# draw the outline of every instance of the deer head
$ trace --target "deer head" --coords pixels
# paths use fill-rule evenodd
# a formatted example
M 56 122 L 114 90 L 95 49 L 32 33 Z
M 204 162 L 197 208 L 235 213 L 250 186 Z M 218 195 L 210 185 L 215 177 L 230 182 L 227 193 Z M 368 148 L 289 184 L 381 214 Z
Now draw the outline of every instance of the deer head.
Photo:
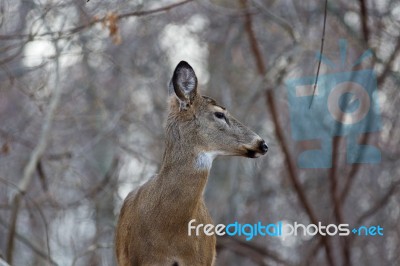
M 209 97 L 201 95 L 198 91 L 196 74 L 190 65 L 186 61 L 181 61 L 177 66 L 173 74 L 169 87 L 169 98 L 170 96 L 169 113 L 166 129 L 167 145 L 179 145 L 188 150 L 190 149 L 197 154 L 197 158 L 196 163 L 199 168 L 205 167 L 209 168 L 213 159 L 218 155 L 242 156 L 252 158 L 256 158 L 264 154 L 268 151 L 268 147 L 264 140 L 248 128 L 242 124 L 229 113 L 226 108 L 220 105 L 213 99 Z

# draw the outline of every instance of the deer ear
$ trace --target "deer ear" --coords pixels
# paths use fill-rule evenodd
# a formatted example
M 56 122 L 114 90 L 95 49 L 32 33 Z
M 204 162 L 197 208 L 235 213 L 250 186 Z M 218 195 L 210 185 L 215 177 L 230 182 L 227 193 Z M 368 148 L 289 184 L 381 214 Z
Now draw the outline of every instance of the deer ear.
M 181 61 L 175 69 L 170 85 L 170 92 L 173 89 L 174 92 L 179 101 L 180 105 L 180 110 L 187 110 L 193 102 L 197 94 L 197 78 L 195 73 L 192 67 L 185 61 Z

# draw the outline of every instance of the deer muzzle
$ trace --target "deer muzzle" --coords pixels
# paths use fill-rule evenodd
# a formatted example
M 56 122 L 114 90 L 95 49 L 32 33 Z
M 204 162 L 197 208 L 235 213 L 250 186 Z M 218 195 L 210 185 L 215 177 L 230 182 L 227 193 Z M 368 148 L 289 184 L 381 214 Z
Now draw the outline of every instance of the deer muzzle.
M 245 145 L 246 151 L 246 155 L 244 156 L 251 158 L 257 158 L 262 155 L 266 154 L 268 150 L 268 146 L 264 140 L 261 139 L 257 141 L 256 145 L 246 146 Z

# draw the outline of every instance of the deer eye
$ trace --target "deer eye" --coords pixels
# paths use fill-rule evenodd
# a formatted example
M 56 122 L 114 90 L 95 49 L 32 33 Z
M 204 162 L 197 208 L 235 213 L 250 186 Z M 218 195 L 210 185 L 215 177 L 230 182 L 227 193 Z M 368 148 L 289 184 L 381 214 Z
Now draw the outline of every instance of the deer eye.
M 225 117 L 224 113 L 220 112 L 216 112 L 214 113 L 215 117 L 217 117 L 219 119 L 225 119 Z

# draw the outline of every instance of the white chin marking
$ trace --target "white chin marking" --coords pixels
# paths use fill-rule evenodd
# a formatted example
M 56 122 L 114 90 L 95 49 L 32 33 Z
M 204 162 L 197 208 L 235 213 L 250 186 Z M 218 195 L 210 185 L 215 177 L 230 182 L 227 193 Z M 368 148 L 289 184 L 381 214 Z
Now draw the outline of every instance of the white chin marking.
M 198 155 L 195 162 L 195 167 L 198 169 L 206 170 L 210 170 L 212 163 L 214 159 L 218 154 L 217 152 L 202 152 L 198 154 Z

